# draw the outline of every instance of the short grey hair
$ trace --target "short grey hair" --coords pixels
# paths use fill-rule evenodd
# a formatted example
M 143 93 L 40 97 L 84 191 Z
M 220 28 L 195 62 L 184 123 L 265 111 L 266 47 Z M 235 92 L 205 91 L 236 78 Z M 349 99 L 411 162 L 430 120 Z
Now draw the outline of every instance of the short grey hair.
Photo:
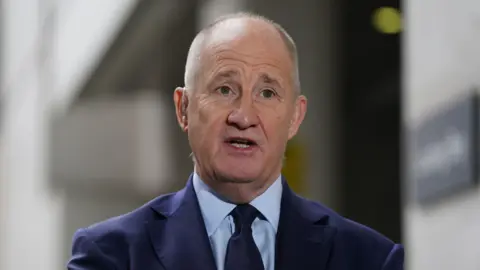
M 275 28 L 280 35 L 288 51 L 294 66 L 292 77 L 294 84 L 294 88 L 299 95 L 301 91 L 298 63 L 298 55 L 296 45 L 293 39 L 282 26 L 272 20 L 260 15 L 248 12 L 238 12 L 236 13 L 230 14 L 220 17 L 212 23 L 203 28 L 195 37 L 189 49 L 185 68 L 184 83 L 187 89 L 191 86 L 193 86 L 197 75 L 196 69 L 200 59 L 200 49 L 203 45 L 209 33 L 217 26 L 223 22 L 233 19 L 239 19 L 243 18 L 250 19 L 259 20 L 271 25 Z

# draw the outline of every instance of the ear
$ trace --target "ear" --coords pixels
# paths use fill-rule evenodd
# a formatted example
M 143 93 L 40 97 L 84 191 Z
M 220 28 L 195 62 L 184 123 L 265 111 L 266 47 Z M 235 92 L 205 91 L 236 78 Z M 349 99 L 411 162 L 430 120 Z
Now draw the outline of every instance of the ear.
M 299 95 L 296 100 L 295 103 L 294 113 L 290 123 L 288 138 L 289 140 L 293 138 L 297 133 L 300 126 L 303 121 L 306 114 L 307 108 L 307 100 L 305 96 L 301 95 Z
M 188 101 L 188 93 L 186 89 L 181 87 L 177 87 L 174 92 L 174 100 L 175 108 L 177 119 L 178 122 L 183 131 L 188 131 L 188 116 L 187 111 L 189 99 Z

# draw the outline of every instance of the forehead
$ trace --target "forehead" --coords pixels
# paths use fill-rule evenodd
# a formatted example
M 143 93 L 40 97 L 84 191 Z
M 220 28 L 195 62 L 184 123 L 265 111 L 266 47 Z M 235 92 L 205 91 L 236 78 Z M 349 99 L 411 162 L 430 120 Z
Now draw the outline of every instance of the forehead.
M 204 68 L 213 72 L 217 69 L 225 69 L 221 66 L 240 64 L 266 72 L 278 73 L 281 77 L 291 74 L 293 70 L 293 62 L 288 50 L 279 32 L 272 25 L 259 21 L 243 19 L 232 19 L 221 23 L 212 29 L 205 41 L 202 60 Z

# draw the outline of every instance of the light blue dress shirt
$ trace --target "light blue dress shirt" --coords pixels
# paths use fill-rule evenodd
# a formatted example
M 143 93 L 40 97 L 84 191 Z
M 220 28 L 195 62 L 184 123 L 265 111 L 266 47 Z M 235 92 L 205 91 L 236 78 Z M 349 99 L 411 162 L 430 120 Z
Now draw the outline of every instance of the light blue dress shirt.
M 210 188 L 204 183 L 195 172 L 193 178 L 193 183 L 210 242 L 217 267 L 218 270 L 224 270 L 224 263 L 228 241 L 235 230 L 235 225 L 232 216 L 228 214 L 237 206 L 224 200 L 223 200 Z M 252 225 L 253 237 L 256 244 L 261 254 L 264 265 L 266 270 L 274 270 L 275 258 L 275 245 L 276 235 L 279 221 L 282 190 L 283 189 L 280 175 L 277 180 L 261 195 L 249 203 L 256 208 L 266 219 L 260 218 L 255 219 Z

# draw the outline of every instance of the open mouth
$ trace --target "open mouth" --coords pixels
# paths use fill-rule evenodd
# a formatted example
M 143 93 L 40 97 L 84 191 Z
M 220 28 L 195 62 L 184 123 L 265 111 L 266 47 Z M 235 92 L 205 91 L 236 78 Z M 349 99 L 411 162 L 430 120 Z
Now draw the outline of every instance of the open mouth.
M 250 147 L 256 146 L 257 144 L 256 142 L 247 138 L 230 138 L 225 142 L 227 143 L 234 147 L 244 149 L 246 149 Z

